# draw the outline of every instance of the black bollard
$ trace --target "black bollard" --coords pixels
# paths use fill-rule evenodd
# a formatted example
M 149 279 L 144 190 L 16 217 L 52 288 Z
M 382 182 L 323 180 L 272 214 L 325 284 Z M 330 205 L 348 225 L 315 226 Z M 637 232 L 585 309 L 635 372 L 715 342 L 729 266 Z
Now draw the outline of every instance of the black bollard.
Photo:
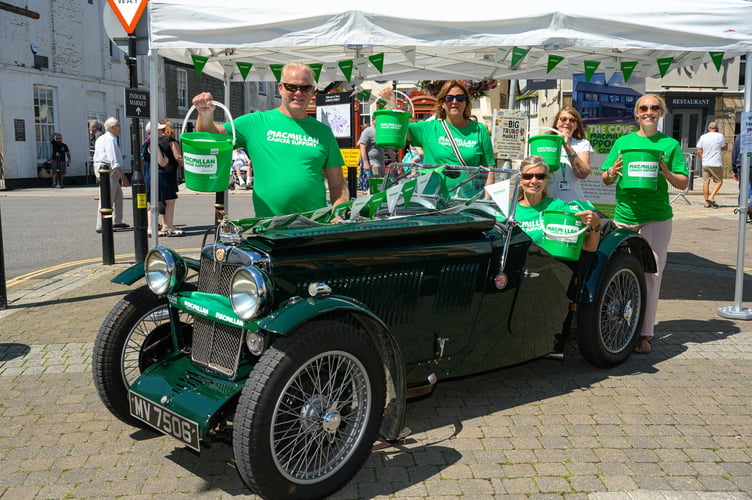
M 347 173 L 349 196 L 351 200 L 357 197 L 358 170 L 358 167 L 347 166 L 348 175 Z
M 222 221 L 225 214 L 225 207 L 224 200 L 225 192 L 216 192 L 215 195 L 214 213 L 215 221 L 215 225 L 218 225 Z
M 131 181 L 133 212 L 134 228 L 134 241 L 135 259 L 136 263 L 140 263 L 144 262 L 148 248 L 148 218 L 146 188 L 144 177 L 139 169 L 134 169 L 132 175 Z
M 99 171 L 100 175 L 100 210 L 102 237 L 103 265 L 113 265 L 115 262 L 113 232 L 113 211 L 111 198 L 110 179 L 110 175 L 112 171 L 109 164 L 103 163 Z
M 0 309 L 7 309 L 7 292 L 6 277 L 4 259 L 4 248 L 2 230 L 1 212 L 0 214 Z

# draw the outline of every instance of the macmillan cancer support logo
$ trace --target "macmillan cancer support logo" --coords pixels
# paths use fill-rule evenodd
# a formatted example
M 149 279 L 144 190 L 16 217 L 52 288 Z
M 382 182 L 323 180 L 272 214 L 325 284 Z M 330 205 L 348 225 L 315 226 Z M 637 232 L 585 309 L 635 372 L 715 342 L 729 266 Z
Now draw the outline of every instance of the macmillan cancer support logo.
M 628 175 L 631 177 L 656 178 L 658 172 L 659 166 L 659 162 L 639 161 L 628 163 Z
M 208 175 L 216 174 L 217 170 L 217 160 L 216 156 L 210 155 L 199 155 L 191 153 L 184 153 L 183 156 L 185 170 L 195 174 Z

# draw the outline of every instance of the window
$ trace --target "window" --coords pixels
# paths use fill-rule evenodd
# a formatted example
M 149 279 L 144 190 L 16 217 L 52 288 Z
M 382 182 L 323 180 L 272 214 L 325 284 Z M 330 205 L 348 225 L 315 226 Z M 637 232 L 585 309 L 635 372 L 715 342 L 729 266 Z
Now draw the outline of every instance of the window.
M 274 97 L 279 98 L 281 98 L 281 95 L 279 90 L 279 86 L 273 84 L 274 90 Z
M 184 109 L 188 109 L 188 81 L 187 70 L 178 68 L 176 69 L 177 99 L 177 104 L 178 108 Z
M 267 89 L 266 82 L 258 82 L 258 95 L 267 95 Z
M 52 149 L 50 140 L 55 130 L 54 88 L 38 85 L 34 85 L 34 117 L 36 141 L 36 157 L 38 161 L 43 162 L 52 156 Z
M 110 59 L 114 62 L 119 62 L 120 60 L 120 52 L 121 52 L 117 45 L 112 41 L 110 39 L 109 44 L 109 53 Z

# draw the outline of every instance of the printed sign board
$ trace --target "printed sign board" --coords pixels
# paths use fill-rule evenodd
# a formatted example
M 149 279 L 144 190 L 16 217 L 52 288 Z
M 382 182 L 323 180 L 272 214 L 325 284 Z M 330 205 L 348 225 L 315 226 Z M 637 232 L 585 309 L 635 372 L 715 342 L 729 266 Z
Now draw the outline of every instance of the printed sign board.
M 125 95 L 124 99 L 126 111 L 126 117 L 131 118 L 140 118 L 148 116 L 149 112 L 149 90 L 144 90 L 125 88 Z

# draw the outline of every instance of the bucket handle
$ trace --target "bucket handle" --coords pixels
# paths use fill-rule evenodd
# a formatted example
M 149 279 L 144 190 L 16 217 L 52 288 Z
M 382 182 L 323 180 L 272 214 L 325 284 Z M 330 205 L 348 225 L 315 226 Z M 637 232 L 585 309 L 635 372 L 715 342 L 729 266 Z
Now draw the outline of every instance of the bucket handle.
M 236 143 L 236 134 L 235 129 L 234 122 L 229 110 L 221 103 L 217 101 L 210 101 L 213 105 L 220 107 L 225 113 L 228 118 L 231 125 L 232 130 L 233 144 L 233 148 Z M 186 126 L 189 118 L 192 113 L 197 107 L 193 104 L 188 111 L 186 115 L 182 124 L 181 129 L 180 135 L 182 136 Z
M 404 101 L 408 102 L 408 111 L 413 118 L 415 116 L 415 112 L 413 103 L 409 96 L 404 92 L 396 89 L 392 91 L 395 93 L 395 97 L 399 95 L 403 96 Z M 376 99 L 370 106 L 369 112 L 372 117 L 374 112 L 377 105 L 378 105 L 379 99 Z
M 558 135 L 563 135 L 560 131 L 554 128 L 540 126 L 542 127 L 536 127 L 529 130 L 528 135 L 528 139 L 533 135 L 532 132 L 534 130 L 545 130 L 553 132 Z

